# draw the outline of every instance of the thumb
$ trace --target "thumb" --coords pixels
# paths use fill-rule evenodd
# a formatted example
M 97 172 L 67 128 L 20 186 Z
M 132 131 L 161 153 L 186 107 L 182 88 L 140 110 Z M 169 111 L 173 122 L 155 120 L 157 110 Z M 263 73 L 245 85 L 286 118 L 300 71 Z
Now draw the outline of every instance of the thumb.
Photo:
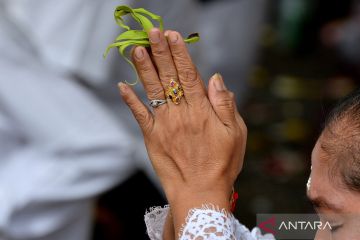
M 218 72 L 212 76 L 209 82 L 208 90 L 208 94 L 210 102 L 214 110 L 222 123 L 227 126 L 233 126 L 236 121 L 235 112 L 234 95 L 232 92 L 228 91 L 224 83 L 222 76 Z

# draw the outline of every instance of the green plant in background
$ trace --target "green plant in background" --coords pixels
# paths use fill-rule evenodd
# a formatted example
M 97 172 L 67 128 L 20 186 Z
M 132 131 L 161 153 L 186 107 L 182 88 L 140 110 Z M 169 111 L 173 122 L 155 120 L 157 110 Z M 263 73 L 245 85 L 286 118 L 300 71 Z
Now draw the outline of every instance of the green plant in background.
M 125 52 L 128 47 L 133 46 L 138 46 L 149 47 L 150 45 L 148 33 L 154 26 L 152 21 L 158 22 L 158 26 L 161 31 L 164 29 L 162 17 L 157 15 L 142 8 L 134 9 L 125 5 L 116 7 L 114 14 L 114 17 L 117 24 L 126 31 L 122 33 L 115 39 L 114 43 L 110 44 L 107 48 L 103 56 L 106 57 L 112 48 L 117 48 L 120 54 L 132 67 L 136 73 L 138 79 L 133 83 L 129 83 L 125 81 L 128 85 L 133 85 L 137 84 L 139 78 L 135 67 Z M 135 21 L 139 23 L 143 30 L 134 30 L 129 27 L 125 22 L 123 16 L 130 15 Z M 194 33 L 184 40 L 187 43 L 194 43 L 200 40 L 199 34 Z

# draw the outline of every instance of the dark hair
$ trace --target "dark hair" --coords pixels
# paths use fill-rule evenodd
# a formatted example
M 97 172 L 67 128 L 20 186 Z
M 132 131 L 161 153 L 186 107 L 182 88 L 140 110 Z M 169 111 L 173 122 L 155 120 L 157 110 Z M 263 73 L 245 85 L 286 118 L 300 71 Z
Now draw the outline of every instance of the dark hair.
M 360 88 L 359 88 L 343 99 L 339 101 L 335 107 L 330 113 L 325 123 L 324 131 L 327 130 L 332 134 L 332 138 L 331 142 L 335 143 L 335 147 L 334 151 L 342 153 L 341 158 L 336 161 L 335 168 L 341 172 L 339 172 L 345 185 L 351 189 L 356 191 L 360 191 Z

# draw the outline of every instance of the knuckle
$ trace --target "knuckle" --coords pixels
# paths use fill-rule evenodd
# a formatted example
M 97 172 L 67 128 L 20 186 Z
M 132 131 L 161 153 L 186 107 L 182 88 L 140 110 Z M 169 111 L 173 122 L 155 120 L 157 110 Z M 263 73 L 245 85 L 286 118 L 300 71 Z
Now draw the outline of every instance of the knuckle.
M 227 90 L 217 93 L 219 94 L 219 98 L 225 99 L 229 101 L 231 101 L 229 100 L 233 101 L 235 97 L 235 95 L 232 91 Z
M 162 44 L 158 43 L 160 44 L 155 44 L 152 48 L 152 53 L 154 57 L 162 57 L 164 53 L 166 53 L 168 49 L 166 45 L 164 44 Z
M 232 109 L 233 109 L 233 100 L 229 94 L 230 93 L 225 93 L 222 97 L 218 98 L 217 102 L 217 106 L 221 108 Z
M 148 73 L 152 71 L 152 67 L 150 63 L 145 59 L 144 59 L 137 61 L 137 64 L 138 68 L 141 72 Z
M 199 83 L 197 82 L 199 75 L 198 77 L 198 73 L 192 66 L 186 65 L 185 65 L 181 68 L 179 68 L 179 76 L 182 80 L 184 83 L 185 81 L 188 87 L 193 87 L 197 85 Z
M 153 99 L 159 99 L 164 96 L 164 92 L 162 87 L 158 86 L 158 84 L 152 83 L 150 83 L 152 84 L 147 87 L 148 97 L 148 98 L 152 100 Z
M 178 64 L 180 68 L 185 68 L 190 65 L 188 63 L 189 61 L 189 59 L 185 53 L 184 55 L 184 52 L 178 49 L 177 51 L 172 51 L 173 57 L 174 59 Z
M 175 45 L 173 45 L 172 49 L 172 53 L 176 56 L 182 58 L 184 58 L 186 56 L 185 53 L 187 50 L 184 42 L 182 41 L 177 41 L 179 42 Z M 180 36 L 182 36 L 177 32 L 173 32 L 173 33 L 177 33 L 179 37 Z
M 189 59 L 188 55 L 184 53 L 184 49 L 180 47 L 176 47 L 178 48 L 172 49 L 172 54 L 175 61 L 179 63 L 180 68 L 185 66 L 188 65 Z
M 144 111 L 140 110 L 134 110 L 134 114 L 138 122 L 143 123 L 147 122 L 147 121 L 149 118 L 148 113 Z
M 175 79 L 175 81 L 177 77 L 175 73 L 172 73 L 175 71 L 170 71 L 162 72 L 162 70 L 159 74 L 160 79 L 164 80 L 162 81 L 166 81 L 170 82 L 171 79 Z
M 150 131 L 151 127 L 151 117 L 149 113 L 145 111 L 135 110 L 134 113 L 134 115 L 141 128 L 144 133 L 148 133 Z

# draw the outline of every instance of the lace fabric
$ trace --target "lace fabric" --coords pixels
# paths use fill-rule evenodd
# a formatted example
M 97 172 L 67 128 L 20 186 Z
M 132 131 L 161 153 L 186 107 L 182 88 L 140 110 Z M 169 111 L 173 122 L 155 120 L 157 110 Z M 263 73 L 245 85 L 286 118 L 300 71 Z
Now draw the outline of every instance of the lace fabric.
M 147 233 L 148 235 L 151 240 L 162 240 L 163 238 L 163 232 L 166 219 L 167 216 L 169 212 L 169 206 L 167 205 L 163 207 L 156 207 L 149 209 L 146 213 L 144 217 L 145 225 L 146 223 Z
M 182 240 L 276 240 L 271 234 L 262 235 L 260 229 L 254 228 L 251 232 L 245 226 L 238 222 L 233 215 L 223 210 L 217 209 L 213 206 L 207 206 L 207 205 L 200 208 L 191 209 L 184 225 L 180 233 L 179 239 Z M 164 208 L 158 207 L 150 209 L 145 215 L 145 221 L 147 228 L 148 234 L 151 240 L 162 240 L 163 231 L 165 223 L 166 217 L 169 211 L 169 206 L 165 206 Z

